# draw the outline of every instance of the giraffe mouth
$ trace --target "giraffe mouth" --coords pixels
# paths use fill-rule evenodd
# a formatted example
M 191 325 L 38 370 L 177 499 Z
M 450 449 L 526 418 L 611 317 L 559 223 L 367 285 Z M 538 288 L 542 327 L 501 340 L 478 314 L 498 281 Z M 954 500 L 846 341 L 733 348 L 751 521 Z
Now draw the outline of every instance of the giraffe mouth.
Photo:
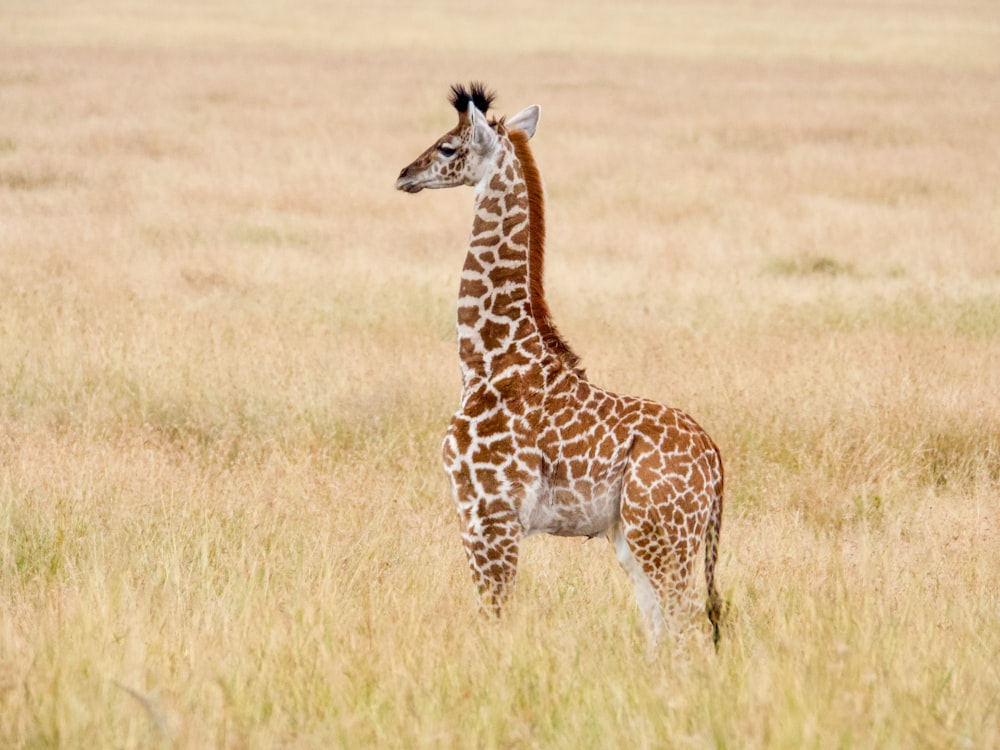
M 411 182 L 403 178 L 400 178 L 395 185 L 397 189 L 412 194 L 417 193 L 424 189 L 422 185 Z
M 424 186 L 408 174 L 409 167 L 402 170 L 395 184 L 396 189 L 409 193 L 416 193 L 421 191 Z

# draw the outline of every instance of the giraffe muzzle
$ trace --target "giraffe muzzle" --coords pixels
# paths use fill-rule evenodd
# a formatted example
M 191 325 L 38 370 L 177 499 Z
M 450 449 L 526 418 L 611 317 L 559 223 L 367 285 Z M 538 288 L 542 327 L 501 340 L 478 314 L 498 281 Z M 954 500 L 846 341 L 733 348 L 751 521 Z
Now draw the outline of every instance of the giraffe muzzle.
M 402 170 L 395 184 L 396 189 L 409 193 L 414 194 L 419 192 L 423 189 L 423 185 L 419 184 L 413 177 L 408 174 L 409 167 Z

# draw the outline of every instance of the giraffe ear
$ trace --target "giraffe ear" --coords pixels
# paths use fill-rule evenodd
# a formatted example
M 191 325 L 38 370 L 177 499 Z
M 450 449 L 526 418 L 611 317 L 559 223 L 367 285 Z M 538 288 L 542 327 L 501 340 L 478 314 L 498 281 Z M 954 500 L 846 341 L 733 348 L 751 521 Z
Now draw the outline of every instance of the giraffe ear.
M 473 130 L 472 137 L 472 146 L 480 154 L 485 155 L 491 152 L 494 148 L 497 142 L 497 135 L 490 126 L 484 114 L 470 101 L 468 105 L 467 113 L 472 125 Z
M 507 130 L 518 130 L 526 134 L 529 139 L 534 135 L 540 118 L 540 105 L 531 105 L 507 120 L 506 124 Z

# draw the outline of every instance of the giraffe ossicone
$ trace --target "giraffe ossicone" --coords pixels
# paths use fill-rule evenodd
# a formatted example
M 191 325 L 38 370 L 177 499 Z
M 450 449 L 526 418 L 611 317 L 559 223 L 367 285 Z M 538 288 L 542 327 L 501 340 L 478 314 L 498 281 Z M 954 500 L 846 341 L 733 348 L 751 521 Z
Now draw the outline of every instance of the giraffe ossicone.
M 475 205 L 471 238 L 461 276 L 457 313 L 457 338 L 463 386 L 460 403 L 443 441 L 443 459 L 457 506 L 465 551 L 484 610 L 499 614 L 511 591 L 516 575 L 520 542 L 539 532 L 563 536 L 607 536 L 631 581 L 654 642 L 686 593 L 698 551 L 704 542 L 708 616 L 717 645 L 722 604 L 714 583 L 723 501 L 724 470 L 719 450 L 705 431 L 687 414 L 651 400 L 613 394 L 588 382 L 576 356 L 553 325 L 544 294 L 544 199 L 541 178 L 527 142 L 536 131 L 541 109 L 535 104 L 506 119 L 487 119 L 494 97 L 482 84 L 452 87 L 451 103 L 458 112 L 458 124 L 401 171 L 395 187 L 406 192 L 466 185 L 474 187 Z

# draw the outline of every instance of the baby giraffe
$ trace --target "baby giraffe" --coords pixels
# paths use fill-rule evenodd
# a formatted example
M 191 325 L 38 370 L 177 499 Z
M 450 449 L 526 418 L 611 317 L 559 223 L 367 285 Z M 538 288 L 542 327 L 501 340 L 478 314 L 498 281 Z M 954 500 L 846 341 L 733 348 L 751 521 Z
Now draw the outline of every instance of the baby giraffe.
M 704 539 L 707 612 L 717 646 L 722 605 L 714 583 L 722 511 L 724 475 L 720 452 L 706 432 L 687 414 L 650 400 L 614 394 L 589 383 L 574 354 L 552 323 L 544 292 L 544 200 L 540 175 L 528 143 L 539 123 L 540 108 L 535 104 L 507 119 L 486 118 L 494 97 L 480 84 L 452 87 L 451 102 L 458 113 L 458 123 L 401 172 L 395 187 L 407 192 L 467 185 L 474 188 L 475 205 L 470 243 L 462 271 L 457 309 L 457 336 L 463 387 L 460 407 L 452 418 L 443 443 L 443 460 L 458 508 L 463 541 L 475 583 L 485 610 L 499 614 L 515 580 L 521 539 L 533 534 L 592 537 L 606 534 L 631 580 L 654 643 L 665 627 L 666 615 L 682 602 L 700 545 Z

